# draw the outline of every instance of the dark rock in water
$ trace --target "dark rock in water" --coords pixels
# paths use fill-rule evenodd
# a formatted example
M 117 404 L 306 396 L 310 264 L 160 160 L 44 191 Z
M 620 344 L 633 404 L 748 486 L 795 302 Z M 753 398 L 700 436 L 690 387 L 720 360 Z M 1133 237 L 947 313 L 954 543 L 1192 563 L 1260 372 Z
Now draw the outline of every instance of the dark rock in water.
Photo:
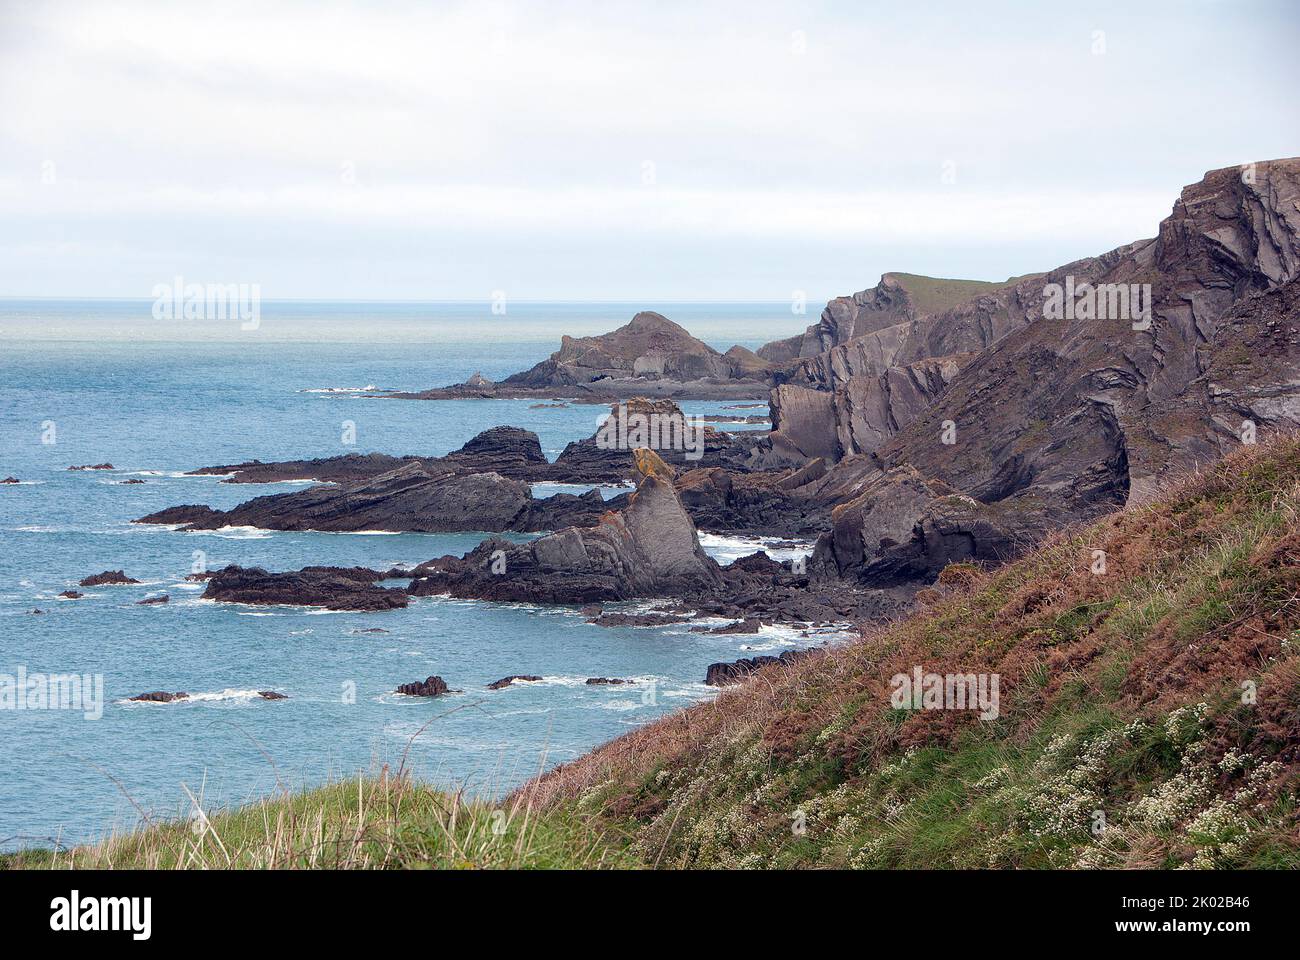
M 119 485 L 134 485 L 147 483 L 145 480 L 137 478 L 130 478 L 119 482 Z
M 596 677 L 586 679 L 585 685 L 621 685 L 630 684 L 634 681 L 618 678 Z
M 751 634 L 758 633 L 762 625 L 758 618 L 748 618 L 718 627 L 691 627 L 692 632 L 698 632 L 719 635 L 742 634 Z
M 71 466 L 67 468 L 70 471 L 105 470 L 112 470 L 116 468 L 110 463 L 105 462 L 100 464 Z
M 217 465 L 189 471 L 189 476 L 224 476 L 223 483 L 269 483 L 302 480 L 315 480 L 323 482 L 351 482 L 381 474 L 413 462 L 423 462 L 423 458 L 411 456 L 401 457 L 371 452 L 367 454 L 350 454 L 327 458 L 276 462 L 265 462 L 256 459 L 235 464 Z
M 654 627 L 681 623 L 688 621 L 688 617 L 656 613 L 636 614 L 614 613 L 603 613 L 587 621 L 595 625 L 609 628 L 618 627 Z
M 328 458 L 274 462 L 255 460 L 234 464 L 211 466 L 192 471 L 190 475 L 227 475 L 223 483 L 264 483 L 303 480 L 348 484 L 379 476 L 407 466 L 417 465 L 430 474 L 465 474 L 495 472 L 514 479 L 537 481 L 550 478 L 551 466 L 543 453 L 535 433 L 517 427 L 499 426 L 482 432 L 459 449 L 444 457 L 396 456 L 377 453 L 351 454 Z
M 258 696 L 266 700 L 279 700 L 288 699 L 288 695 L 274 691 L 259 691 Z
M 309 567 L 296 572 L 268 573 L 265 569 L 230 566 L 213 574 L 202 597 L 210 600 L 261 605 L 286 605 L 317 606 L 333 610 L 376 611 L 406 607 L 409 596 L 402 590 L 376 586 L 383 573 L 365 568 Z
M 126 576 L 123 570 L 107 571 L 83 579 L 79 582 L 79 586 L 124 585 L 139 584 L 141 581 Z
M 185 580 L 191 582 L 205 582 L 209 580 L 215 575 L 216 571 L 205 571 L 187 574 L 184 578 Z
M 790 650 L 784 652 L 779 656 L 761 656 L 750 658 L 742 658 L 732 662 L 722 662 L 709 665 L 706 671 L 705 684 L 712 686 L 723 686 L 741 682 L 754 672 L 766 666 L 777 664 L 789 665 L 813 653 L 813 650 Z
M 167 703 L 182 699 L 187 699 L 190 695 L 186 692 L 178 692 L 155 691 L 145 693 L 129 698 L 133 702 L 150 702 Z
M 387 629 L 375 627 L 376 628 L 369 628 L 354 630 L 350 633 L 357 634 L 387 634 L 391 632 Z
M 155 524 L 176 525 L 193 529 L 217 529 L 225 524 L 220 521 L 224 513 L 205 505 L 189 504 L 166 508 L 133 522 Z
M 137 605 L 152 605 L 169 603 L 170 599 L 169 595 L 165 594 L 155 597 L 148 597 L 137 602 Z
M 0 484 L 19 484 L 21 481 L 14 477 L 11 476 L 0 479 Z
M 448 693 L 449 689 L 445 681 L 439 676 L 429 676 L 426 680 L 400 685 L 395 692 L 403 695 L 419 697 L 433 697 Z
M 46 612 L 38 608 L 33 608 L 28 614 L 35 615 L 40 615 Z
M 410 463 L 387 473 L 351 483 L 319 486 L 290 493 L 260 497 L 223 512 L 200 505 L 171 507 L 139 519 L 140 523 L 179 524 L 188 530 L 207 530 L 230 526 L 250 526 L 264 529 L 337 531 L 382 530 L 399 532 L 532 531 L 595 523 L 607 508 L 597 490 L 579 496 L 560 494 L 541 500 L 533 498 L 529 484 L 493 472 L 464 474 L 450 472 L 430 473 L 422 463 Z
M 536 682 L 544 679 L 540 676 L 536 675 L 511 675 L 493 682 L 487 685 L 487 689 L 492 690 L 502 689 L 511 685 L 516 682 Z
M 80 599 L 84 597 L 84 594 L 74 590 L 66 590 L 57 595 L 61 598 L 66 599 Z

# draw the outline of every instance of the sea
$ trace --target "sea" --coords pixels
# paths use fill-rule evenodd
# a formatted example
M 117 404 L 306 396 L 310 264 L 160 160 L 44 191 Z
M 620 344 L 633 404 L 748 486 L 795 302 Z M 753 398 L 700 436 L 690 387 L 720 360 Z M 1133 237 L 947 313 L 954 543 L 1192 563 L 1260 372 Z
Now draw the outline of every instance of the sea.
M 399 767 L 430 783 L 490 799 L 639 725 L 717 694 L 702 683 L 708 663 L 835 640 L 834 630 L 808 637 L 791 628 L 766 627 L 757 635 L 707 635 L 680 626 L 612 629 L 589 625 L 577 609 L 418 597 L 406 610 L 357 613 L 201 601 L 202 585 L 184 580 L 193 569 L 238 564 L 280 571 L 318 564 L 387 568 L 471 550 L 486 535 L 281 532 L 243 528 L 191 534 L 130 521 L 167 506 L 195 502 L 220 508 L 303 485 L 221 483 L 221 477 L 185 475 L 203 466 L 366 453 L 443 455 L 490 426 L 509 424 L 535 431 L 552 460 L 569 441 L 592 435 L 603 407 L 506 400 L 411 401 L 360 397 L 362 393 L 418 390 L 462 381 L 476 371 L 493 380 L 533 365 L 558 348 L 561 336 L 607 333 L 644 308 L 661 312 L 719 350 L 793 335 L 810 323 L 787 303 L 262 302 L 255 330 L 236 320 L 157 320 L 149 300 L 0 300 L 0 475 L 21 481 L 0 486 L 0 680 L 55 674 L 100 678 L 103 712 L 44 707 L 36 700 L 0 696 L 0 850 L 92 841 L 152 819 L 193 817 L 276 793 Z M 725 564 L 763 544 L 705 530 L 704 548 Z M 437 674 L 456 692 L 433 700 L 399 696 L 396 686 Z M 87 575 L 120 568 L 139 586 L 75 587 Z M 129 702 L 131 696 L 157 690 L 188 692 L 189 699 L 169 704 Z M 511 674 L 539 675 L 543 681 L 488 692 L 487 683 Z M 754 413 L 719 403 L 686 403 L 686 413 Z M 591 676 L 634 679 L 621 687 L 587 685 Z M 166 593 L 170 603 L 140 606 L 138 600 Z M 782 558 L 812 549 L 801 545 L 772 551 Z M 69 466 L 103 463 L 112 470 L 70 471 Z M 261 690 L 284 692 L 285 700 L 263 700 Z M 58 599 L 59 592 L 76 588 L 84 599 Z

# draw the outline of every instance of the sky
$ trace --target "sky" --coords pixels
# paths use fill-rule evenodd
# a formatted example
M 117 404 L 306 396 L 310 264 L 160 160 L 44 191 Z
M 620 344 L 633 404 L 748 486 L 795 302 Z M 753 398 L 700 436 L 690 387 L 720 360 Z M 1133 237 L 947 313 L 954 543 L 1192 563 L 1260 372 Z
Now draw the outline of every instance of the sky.
M 1213 168 L 1300 154 L 1300 5 L 1290 2 L 1064 3 L 556 3 L 0 2 L 0 297 L 148 297 L 157 283 L 256 283 L 267 299 L 522 300 L 823 300 L 872 286 L 885 270 L 993 280 L 1048 268 L 1154 234 L 1182 188 Z

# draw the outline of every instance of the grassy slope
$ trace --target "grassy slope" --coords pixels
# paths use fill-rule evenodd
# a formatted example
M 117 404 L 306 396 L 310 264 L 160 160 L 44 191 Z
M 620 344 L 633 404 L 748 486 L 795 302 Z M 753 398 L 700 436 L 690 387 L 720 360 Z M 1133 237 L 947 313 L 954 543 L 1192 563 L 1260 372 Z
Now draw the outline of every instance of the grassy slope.
M 32 853 L 10 858 L 11 865 L 162 866 L 746 866 L 964 867 L 1209 866 L 1300 867 L 1300 830 L 1295 798 L 1300 759 L 1300 438 L 1285 438 L 1237 453 L 1161 499 L 1058 537 L 1015 564 L 990 572 L 949 566 L 917 615 L 819 657 L 767 670 L 715 700 L 652 723 L 542 777 L 500 808 L 463 802 L 405 782 L 363 779 L 214 816 L 208 829 L 167 825 L 64 854 Z M 915 665 L 937 672 L 996 672 L 1001 678 L 1001 716 L 985 723 L 966 712 L 893 710 L 888 678 Z M 1106 551 L 1105 575 L 1090 572 L 1097 549 Z
M 983 294 L 988 294 L 1018 282 L 1024 277 L 1014 277 L 1002 282 L 938 278 L 891 271 L 884 276 L 895 281 L 907 291 L 915 305 L 918 316 L 942 312 Z
M 1300 443 L 1292 438 L 1241 451 L 1152 505 L 1115 514 L 1081 531 L 1061 535 L 1020 562 L 992 572 L 950 566 L 920 614 L 824 657 L 765 671 L 741 689 L 627 735 L 548 775 L 527 792 L 542 809 L 595 814 L 633 840 L 632 853 L 660 866 L 1062 867 L 1067 866 L 1300 866 L 1295 792 L 1300 762 Z M 890 677 L 917 665 L 936 672 L 997 672 L 1001 678 L 1001 717 L 983 723 L 964 711 L 900 711 L 889 706 Z M 1090 572 L 1096 548 L 1107 553 L 1105 575 Z M 1256 692 L 1255 703 L 1242 702 L 1247 681 Z
M 524 805 L 473 803 L 383 774 L 374 778 L 360 778 L 297 794 L 278 796 L 230 811 L 210 814 L 206 821 L 167 823 L 64 852 L 32 850 L 0 858 L 0 865 L 14 868 L 169 869 L 178 868 L 431 868 L 454 869 L 491 868 L 600 868 L 636 866 L 634 860 L 605 838 L 605 827 L 571 814 L 538 816 Z

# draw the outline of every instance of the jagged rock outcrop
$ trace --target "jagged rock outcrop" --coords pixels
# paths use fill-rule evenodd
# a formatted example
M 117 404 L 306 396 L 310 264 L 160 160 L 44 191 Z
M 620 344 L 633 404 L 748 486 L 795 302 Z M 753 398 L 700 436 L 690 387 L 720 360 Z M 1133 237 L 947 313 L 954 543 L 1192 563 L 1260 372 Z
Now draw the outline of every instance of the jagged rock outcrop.
M 916 315 L 916 309 L 911 296 L 895 275 L 885 274 L 875 288 L 831 300 L 824 309 L 817 323 L 809 327 L 803 334 L 766 344 L 756 352 L 759 357 L 773 364 L 817 356 L 853 339 L 887 328 L 910 322 Z
M 417 697 L 436 697 L 450 692 L 448 685 L 440 676 L 428 676 L 424 681 L 420 681 L 399 685 L 395 692 L 402 695 Z
M 639 395 L 685 399 L 742 399 L 763 397 L 769 382 L 769 365 L 762 357 L 737 346 L 722 355 L 661 314 L 648 311 L 637 314 L 628 324 L 604 335 L 577 338 L 564 336 L 559 350 L 535 366 L 496 383 L 480 380 L 417 393 L 391 393 L 383 396 L 400 399 L 441 399 L 467 397 L 580 398 L 625 398 Z
M 446 593 L 460 597 L 550 603 L 581 603 L 694 593 L 720 585 L 719 567 L 700 547 L 695 529 L 670 482 L 653 475 L 645 477 L 622 510 L 607 512 L 594 527 L 565 529 L 522 545 L 491 538 L 462 558 L 446 557 L 420 565 L 414 572 L 410 592 L 419 595 Z
M 213 573 L 202 596 L 205 600 L 260 605 L 317 606 L 332 610 L 376 611 L 406 607 L 409 601 L 405 590 L 377 586 L 385 574 L 364 568 L 308 567 L 292 572 L 270 573 L 261 568 L 244 568 L 232 565 Z

